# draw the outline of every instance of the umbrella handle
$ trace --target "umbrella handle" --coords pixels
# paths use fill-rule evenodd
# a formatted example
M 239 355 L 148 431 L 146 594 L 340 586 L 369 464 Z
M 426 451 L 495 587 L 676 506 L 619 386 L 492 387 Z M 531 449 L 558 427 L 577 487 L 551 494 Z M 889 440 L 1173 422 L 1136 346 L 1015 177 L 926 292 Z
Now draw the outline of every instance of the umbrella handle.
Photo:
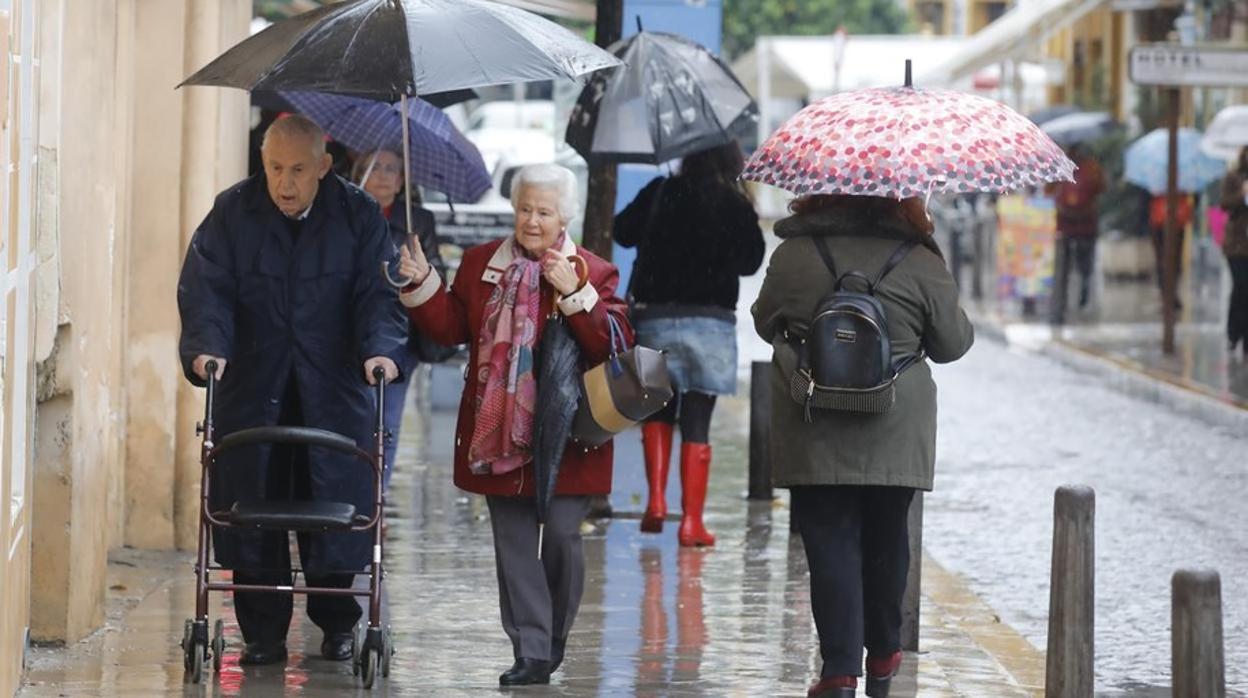
M 411 284 L 414 279 L 411 277 L 402 277 L 395 279 L 391 274 L 388 264 L 382 260 L 381 265 L 382 275 L 388 284 L 395 288 L 401 289 Z
M 381 262 L 382 274 L 387 283 L 396 288 L 401 289 L 409 285 L 414 281 L 414 277 L 402 277 L 395 279 L 390 272 L 389 265 L 385 261 Z M 409 231 L 408 245 L 413 247 L 419 244 L 418 238 Z M 410 219 L 409 221 L 409 229 L 410 227 Z

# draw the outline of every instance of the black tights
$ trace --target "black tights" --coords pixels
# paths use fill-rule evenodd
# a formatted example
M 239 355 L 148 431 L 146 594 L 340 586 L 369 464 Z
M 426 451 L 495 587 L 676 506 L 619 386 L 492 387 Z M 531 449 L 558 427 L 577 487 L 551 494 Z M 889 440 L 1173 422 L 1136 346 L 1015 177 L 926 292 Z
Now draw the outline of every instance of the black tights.
M 653 416 L 650 421 L 657 421 L 672 424 L 679 422 L 682 443 L 709 443 L 709 429 L 717 395 L 698 392 L 684 392 L 677 394 L 665 408 Z

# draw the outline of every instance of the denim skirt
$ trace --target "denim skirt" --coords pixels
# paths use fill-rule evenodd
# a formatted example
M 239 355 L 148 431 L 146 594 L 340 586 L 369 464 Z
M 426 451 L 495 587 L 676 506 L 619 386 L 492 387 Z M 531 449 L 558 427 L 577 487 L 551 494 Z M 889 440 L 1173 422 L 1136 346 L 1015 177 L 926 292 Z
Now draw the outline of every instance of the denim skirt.
M 673 387 L 678 392 L 699 392 L 718 395 L 730 395 L 736 393 L 737 365 L 736 323 L 716 317 L 693 316 L 685 317 L 648 317 L 644 315 L 635 319 L 633 323 L 638 344 L 664 352 Z

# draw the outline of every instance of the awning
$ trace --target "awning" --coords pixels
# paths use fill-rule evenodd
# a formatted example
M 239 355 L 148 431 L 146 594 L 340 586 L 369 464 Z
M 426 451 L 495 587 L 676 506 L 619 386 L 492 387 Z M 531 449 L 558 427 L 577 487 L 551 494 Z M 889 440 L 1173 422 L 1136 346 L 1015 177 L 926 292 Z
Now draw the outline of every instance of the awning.
M 799 36 L 759 37 L 754 47 L 731 65 L 734 72 L 751 94 L 758 95 L 759 49 L 768 46 L 770 69 L 770 93 L 773 98 L 813 99 L 829 95 L 836 91 L 904 84 L 904 59 L 911 59 L 916 67 L 940 64 L 956 53 L 967 40 L 961 37 L 928 37 L 917 35 L 850 35 L 845 43 L 839 83 L 834 68 L 835 40 L 831 37 Z
M 1040 44 L 1056 32 L 1077 21 L 1090 12 L 1106 4 L 1110 0 L 1020 0 L 1018 5 L 968 39 L 958 52 L 945 61 L 926 71 L 916 65 L 917 83 L 946 86 L 973 75 L 982 68 L 1009 60 L 1018 60 L 1034 56 Z

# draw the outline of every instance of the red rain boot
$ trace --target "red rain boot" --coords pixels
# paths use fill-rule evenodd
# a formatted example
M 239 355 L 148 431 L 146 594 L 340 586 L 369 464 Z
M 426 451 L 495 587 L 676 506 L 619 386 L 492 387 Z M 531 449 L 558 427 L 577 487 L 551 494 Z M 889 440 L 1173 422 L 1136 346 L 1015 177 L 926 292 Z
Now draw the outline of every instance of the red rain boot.
M 902 652 L 898 650 L 884 657 L 872 656 L 869 651 L 866 661 L 866 695 L 872 698 L 888 698 L 891 680 L 897 673 L 903 658 Z
M 683 443 L 681 451 L 682 513 L 678 537 L 681 546 L 713 546 L 716 540 L 703 526 L 703 512 L 707 489 L 711 459 L 711 448 L 710 444 L 690 443 Z
M 641 531 L 651 533 L 661 533 L 667 510 L 665 498 L 673 436 L 673 424 L 658 421 L 643 423 L 642 430 L 643 450 L 649 494 L 646 510 L 641 522 Z

